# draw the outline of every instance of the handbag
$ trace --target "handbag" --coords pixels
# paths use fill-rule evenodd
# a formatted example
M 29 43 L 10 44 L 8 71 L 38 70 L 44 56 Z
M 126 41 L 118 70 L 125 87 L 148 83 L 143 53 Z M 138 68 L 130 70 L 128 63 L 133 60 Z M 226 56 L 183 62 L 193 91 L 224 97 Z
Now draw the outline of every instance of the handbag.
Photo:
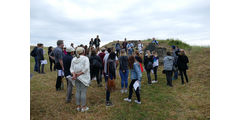
M 109 91 L 114 91 L 116 89 L 116 85 L 115 84 L 114 79 L 110 79 L 109 72 L 109 62 L 107 68 L 108 66 L 108 75 L 107 88 Z
M 144 71 L 141 63 L 139 63 L 141 71 L 142 73 Z

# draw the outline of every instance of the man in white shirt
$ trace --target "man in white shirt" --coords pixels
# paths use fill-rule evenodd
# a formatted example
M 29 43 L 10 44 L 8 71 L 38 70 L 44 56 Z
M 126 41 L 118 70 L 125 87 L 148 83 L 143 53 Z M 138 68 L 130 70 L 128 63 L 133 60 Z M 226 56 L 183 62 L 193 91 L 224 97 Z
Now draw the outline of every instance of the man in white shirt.
M 142 53 L 143 45 L 141 41 L 139 39 L 138 48 L 139 53 Z

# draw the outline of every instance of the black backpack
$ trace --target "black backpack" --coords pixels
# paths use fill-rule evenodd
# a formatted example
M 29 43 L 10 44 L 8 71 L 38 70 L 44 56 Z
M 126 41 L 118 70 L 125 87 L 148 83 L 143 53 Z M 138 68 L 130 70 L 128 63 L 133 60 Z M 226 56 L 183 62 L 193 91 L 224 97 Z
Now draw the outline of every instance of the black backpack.
M 108 64 L 110 74 L 111 73 L 115 71 L 115 68 L 114 61 L 109 61 Z
M 146 65 L 147 70 L 151 70 L 153 67 L 153 63 L 152 62 L 148 62 L 147 67 Z
M 33 57 L 37 56 L 36 51 L 37 53 L 37 47 L 33 47 L 35 48 L 31 51 L 30 55 Z
M 102 66 L 102 65 L 95 57 L 92 61 L 92 68 L 101 68 Z

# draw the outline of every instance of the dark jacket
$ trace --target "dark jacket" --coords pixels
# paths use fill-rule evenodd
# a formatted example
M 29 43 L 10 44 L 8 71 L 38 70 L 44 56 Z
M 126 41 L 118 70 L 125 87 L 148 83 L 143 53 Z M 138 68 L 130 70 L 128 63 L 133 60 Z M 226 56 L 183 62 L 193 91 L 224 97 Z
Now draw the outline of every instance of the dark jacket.
M 98 46 L 100 45 L 101 40 L 99 38 L 95 38 L 94 40 L 94 44 Z
M 147 66 L 150 61 L 153 65 L 153 56 L 152 55 L 148 58 L 147 54 L 145 57 L 144 55 L 144 66 L 147 71 Z
M 135 59 L 140 63 L 142 63 L 143 62 L 141 57 L 139 56 L 135 56 Z
M 122 44 L 123 48 L 126 48 L 127 44 L 128 43 L 124 41 Z
M 99 68 L 95 68 L 93 65 L 93 60 L 96 59 L 102 66 L 102 61 L 100 57 L 96 55 L 92 56 L 91 55 L 89 59 L 90 63 L 90 69 L 92 70 L 101 69 Z
M 37 56 L 38 60 L 44 60 L 43 49 L 42 48 L 38 48 L 36 54 L 37 52 Z
M 66 54 L 68 55 L 63 56 L 63 61 L 64 69 L 64 73 L 65 77 L 69 75 L 71 75 L 70 69 L 71 65 L 71 62 L 73 58 L 72 55 Z
M 179 55 L 178 57 L 177 66 L 178 64 L 178 69 L 181 70 L 187 70 L 188 68 L 187 63 L 189 63 L 188 57 L 184 55 Z
M 128 57 L 126 56 L 121 56 L 120 55 L 119 60 L 120 65 L 119 70 L 128 70 Z

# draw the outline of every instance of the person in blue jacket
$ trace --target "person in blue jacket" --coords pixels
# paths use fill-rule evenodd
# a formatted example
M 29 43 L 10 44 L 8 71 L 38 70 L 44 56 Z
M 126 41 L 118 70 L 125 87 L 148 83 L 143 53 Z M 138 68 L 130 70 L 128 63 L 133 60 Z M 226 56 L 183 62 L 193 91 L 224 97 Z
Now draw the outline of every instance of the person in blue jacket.
M 134 56 L 130 56 L 128 62 L 129 60 L 129 65 L 131 76 L 131 82 L 129 86 L 129 94 L 128 98 L 124 98 L 124 102 L 125 101 L 131 102 L 132 94 L 135 82 L 138 82 L 139 84 L 139 80 L 140 80 L 142 76 L 142 72 L 141 71 L 139 62 L 136 60 Z M 136 102 L 134 103 L 141 104 L 140 94 L 139 89 L 139 87 L 137 87 L 137 89 L 135 91 L 137 98 L 138 99 L 134 101 Z

